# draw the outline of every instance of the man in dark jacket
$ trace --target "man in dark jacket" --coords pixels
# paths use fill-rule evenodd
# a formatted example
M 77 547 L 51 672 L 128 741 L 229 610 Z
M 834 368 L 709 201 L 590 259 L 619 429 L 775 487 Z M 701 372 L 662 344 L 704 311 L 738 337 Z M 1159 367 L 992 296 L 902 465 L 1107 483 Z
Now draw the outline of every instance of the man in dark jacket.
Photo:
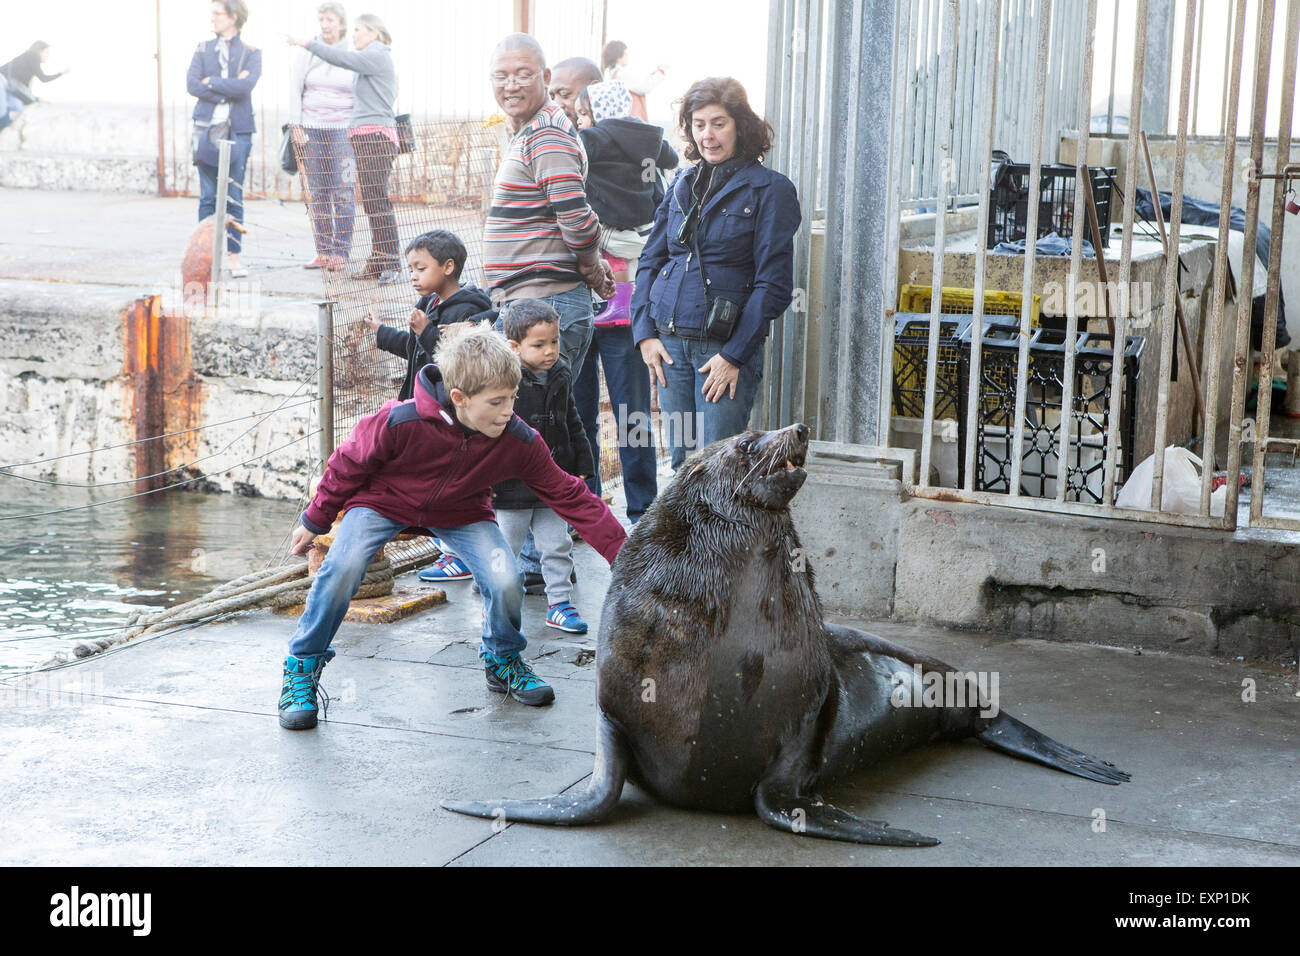
M 24 107 L 37 101 L 29 86 L 34 78 L 49 82 L 63 75 L 68 71 L 46 75 L 43 71 L 42 65 L 48 57 L 49 45 L 38 40 L 27 50 L 0 67 L 0 131 L 10 124 L 18 115 Z
M 414 290 L 419 297 L 410 316 L 409 329 L 405 331 L 382 325 L 372 313 L 365 320 L 376 333 L 376 345 L 381 349 L 407 359 L 407 369 L 398 397 L 402 402 L 413 397 L 415 378 L 420 369 L 431 363 L 444 326 L 462 322 L 474 322 L 496 318 L 487 293 L 471 284 L 460 285 L 459 280 L 467 258 L 466 248 L 459 238 L 449 231 L 433 230 L 419 236 L 409 244 L 406 250 Z
M 194 53 L 187 75 L 187 90 L 198 99 L 192 115 L 194 125 L 192 159 L 198 169 L 200 180 L 199 220 L 215 213 L 219 156 L 217 144 L 223 139 L 234 142 L 230 150 L 228 211 L 236 222 L 243 223 L 244 215 L 242 188 L 255 125 L 251 93 L 261 74 L 261 51 L 244 43 L 239 32 L 249 16 L 244 0 L 215 0 L 212 4 L 212 25 L 216 38 L 200 44 Z M 248 274 L 239 263 L 240 232 L 232 225 L 227 228 L 228 265 L 232 276 L 239 277 Z

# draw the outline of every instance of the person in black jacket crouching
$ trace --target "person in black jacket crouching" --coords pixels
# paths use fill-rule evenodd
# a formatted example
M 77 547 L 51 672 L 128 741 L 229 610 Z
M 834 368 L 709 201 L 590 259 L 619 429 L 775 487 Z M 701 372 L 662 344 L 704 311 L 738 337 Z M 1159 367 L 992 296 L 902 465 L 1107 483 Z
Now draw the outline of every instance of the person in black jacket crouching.
M 406 253 L 414 290 L 419 297 L 409 318 L 409 329 L 405 331 L 383 325 L 372 311 L 365 320 L 376 333 L 376 347 L 407 359 L 406 373 L 397 399 L 403 401 L 413 398 L 415 378 L 420 369 L 431 362 L 443 328 L 462 322 L 475 322 L 496 317 L 486 292 L 471 284 L 460 285 L 459 280 L 468 256 L 463 242 L 452 233 L 444 230 L 434 230 L 420 235 L 407 246 Z
M 547 303 L 534 299 L 521 299 L 511 303 L 503 319 L 504 333 L 522 362 L 522 377 L 514 407 L 515 414 L 540 434 L 561 469 L 584 480 L 595 470 L 589 444 L 572 397 L 572 370 L 560 354 L 559 315 Z M 493 504 L 499 526 L 516 559 L 530 527 L 539 552 L 549 605 L 546 625 L 570 633 L 586 633 L 588 626 L 571 602 L 572 544 L 565 520 L 543 504 L 521 480 L 511 479 L 493 487 Z

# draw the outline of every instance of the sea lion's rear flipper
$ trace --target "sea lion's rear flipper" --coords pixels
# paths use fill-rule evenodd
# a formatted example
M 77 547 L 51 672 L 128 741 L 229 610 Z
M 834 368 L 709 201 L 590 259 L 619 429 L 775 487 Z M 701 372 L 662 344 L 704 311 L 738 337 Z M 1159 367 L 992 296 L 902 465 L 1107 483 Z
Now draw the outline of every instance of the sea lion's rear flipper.
M 755 808 L 760 818 L 770 826 L 798 834 L 857 843 L 894 846 L 933 846 L 941 843 L 937 839 L 907 830 L 891 827 L 883 822 L 858 818 L 811 795 L 801 796 L 770 781 L 763 781 L 758 787 L 755 800 Z
M 441 807 L 459 813 L 497 820 L 507 823 L 519 822 L 554 825 L 580 825 L 598 822 L 603 819 L 618 801 L 627 775 L 627 747 L 618 729 L 601 713 L 598 720 L 598 736 L 596 756 L 592 776 L 583 790 L 530 800 L 515 800 L 505 799 L 489 802 L 442 801 Z
M 1111 763 L 1089 755 L 1062 744 L 1008 715 L 1001 714 L 990 720 L 984 728 L 976 733 L 976 738 L 991 748 L 1075 775 L 1109 785 L 1116 785 L 1129 781 L 1131 776 Z

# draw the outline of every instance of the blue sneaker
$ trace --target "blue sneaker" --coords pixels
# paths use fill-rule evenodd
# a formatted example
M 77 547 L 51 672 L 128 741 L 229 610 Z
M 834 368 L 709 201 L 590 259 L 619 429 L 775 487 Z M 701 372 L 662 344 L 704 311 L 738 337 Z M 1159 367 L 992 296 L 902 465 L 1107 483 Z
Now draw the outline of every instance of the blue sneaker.
M 518 653 L 506 658 L 499 658 L 481 649 L 480 656 L 484 663 L 487 686 L 493 692 L 507 694 L 525 705 L 538 706 L 551 703 L 554 699 L 554 690 L 540 679 Z
M 317 698 L 327 713 L 328 697 L 320 685 L 320 677 L 324 666 L 335 655 L 331 648 L 323 654 L 298 657 L 291 654 L 286 657 L 283 676 L 282 693 L 279 703 L 279 723 L 284 729 L 298 730 L 315 728 L 318 720 Z
M 473 575 L 467 566 L 456 557 L 443 554 L 432 566 L 420 571 L 418 575 L 419 580 L 427 582 L 440 582 L 470 579 Z
M 579 634 L 588 632 L 588 625 L 580 616 L 575 607 L 568 602 L 549 605 L 546 625 L 566 632 Z

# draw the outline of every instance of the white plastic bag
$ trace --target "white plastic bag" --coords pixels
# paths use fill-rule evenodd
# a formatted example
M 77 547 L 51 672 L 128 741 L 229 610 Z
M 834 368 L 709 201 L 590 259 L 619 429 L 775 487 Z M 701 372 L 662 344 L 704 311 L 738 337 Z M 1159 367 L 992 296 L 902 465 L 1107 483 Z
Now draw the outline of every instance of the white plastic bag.
M 1199 514 L 1202 460 L 1183 447 L 1171 445 L 1165 449 L 1161 510 L 1168 513 Z M 1115 503 L 1117 507 L 1139 510 L 1150 510 L 1154 460 L 1153 454 L 1138 465 L 1118 493 Z M 1226 498 L 1226 485 L 1211 494 L 1211 515 L 1223 516 Z

